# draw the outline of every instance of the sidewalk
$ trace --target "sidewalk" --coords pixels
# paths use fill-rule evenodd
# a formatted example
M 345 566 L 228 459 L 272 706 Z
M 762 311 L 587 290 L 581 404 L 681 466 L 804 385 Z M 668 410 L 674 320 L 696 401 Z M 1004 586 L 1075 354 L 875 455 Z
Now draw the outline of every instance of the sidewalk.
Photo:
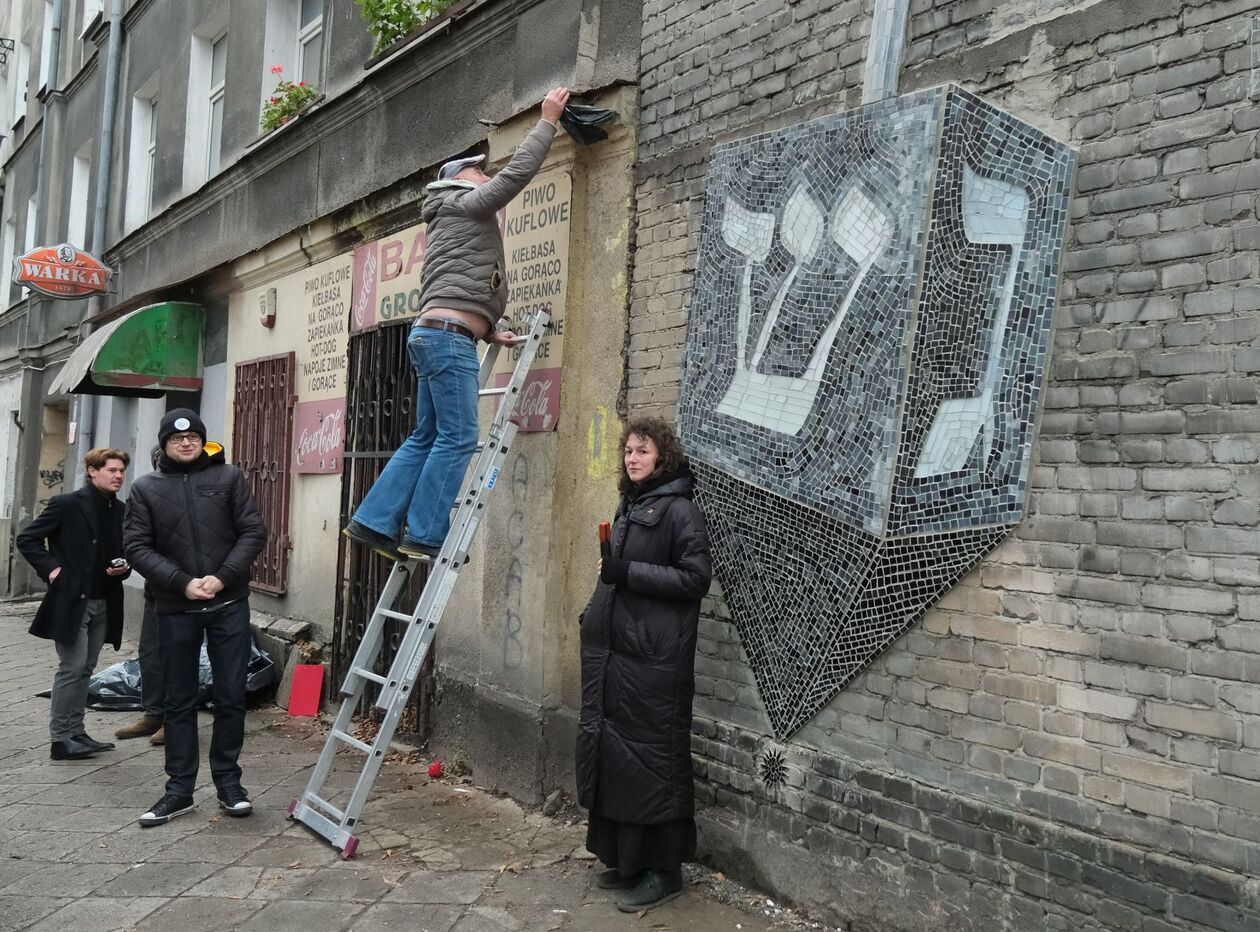
M 290 720 L 274 707 L 250 713 L 241 764 L 256 809 L 249 819 L 230 819 L 219 813 L 205 763 L 210 717 L 203 714 L 202 765 L 195 812 L 160 828 L 142 829 L 134 822 L 163 792 L 162 751 L 140 738 L 85 762 L 52 762 L 48 756 L 48 700 L 33 695 L 50 684 L 56 657 L 51 644 L 26 634 L 35 603 L 0 603 L 0 841 L 7 856 L 0 863 L 0 930 L 248 930 L 320 932 L 327 930 L 426 930 L 430 932 L 499 932 L 503 930 L 751 932 L 815 927 L 786 916 L 771 919 L 715 900 L 708 870 L 690 870 L 691 886 L 679 900 L 640 916 L 617 913 L 610 894 L 593 885 L 598 866 L 583 849 L 585 827 L 579 818 L 554 819 L 454 781 L 428 781 L 421 765 L 387 761 L 363 815 L 359 855 L 349 862 L 304 827 L 286 820 L 287 805 L 302 788 L 323 741 L 322 730 L 309 720 Z M 88 732 L 102 741 L 133 714 L 88 711 Z M 135 645 L 126 643 L 117 655 L 107 645 L 98 668 L 135 654 Z M 334 777 L 352 783 L 358 757 L 347 759 Z

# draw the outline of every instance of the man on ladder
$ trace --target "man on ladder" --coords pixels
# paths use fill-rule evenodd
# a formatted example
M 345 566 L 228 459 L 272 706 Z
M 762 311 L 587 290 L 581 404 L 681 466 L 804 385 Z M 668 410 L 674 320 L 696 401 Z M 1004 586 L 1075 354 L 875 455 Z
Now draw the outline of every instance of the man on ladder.
M 422 216 L 426 223 L 426 251 L 421 284 L 421 311 L 409 337 L 408 352 L 417 377 L 416 429 L 395 452 L 342 533 L 395 561 L 437 557 L 450 528 L 450 513 L 477 442 L 478 362 L 475 343 L 482 339 L 505 346 L 517 340 L 514 332 L 496 329 L 507 307 L 503 238 L 497 215 L 536 175 L 550 147 L 570 92 L 564 87 L 553 89 L 542 102 L 542 118 L 520 144 L 509 163 L 491 179 L 479 168 L 485 156 L 456 159 L 441 166 L 438 180 L 428 185 Z M 398 542 L 405 517 L 406 529 Z

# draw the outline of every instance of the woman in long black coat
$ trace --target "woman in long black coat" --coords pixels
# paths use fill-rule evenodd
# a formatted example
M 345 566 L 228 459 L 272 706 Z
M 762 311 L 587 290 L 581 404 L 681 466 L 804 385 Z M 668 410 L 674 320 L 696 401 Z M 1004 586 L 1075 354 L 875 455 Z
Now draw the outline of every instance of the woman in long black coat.
M 673 429 L 663 421 L 656 418 L 632 420 L 623 435 L 622 496 L 612 531 L 610 556 L 601 560 L 597 586 L 581 621 L 582 704 L 577 751 L 578 801 L 590 811 L 587 848 L 609 867 L 597 879 L 601 887 L 624 890 L 616 905 L 625 912 L 637 911 L 670 900 L 682 890 L 681 863 L 694 858 L 696 841 L 693 776 L 690 752 L 695 647 L 700 604 L 711 582 L 711 554 L 703 516 L 692 500 L 692 475 Z

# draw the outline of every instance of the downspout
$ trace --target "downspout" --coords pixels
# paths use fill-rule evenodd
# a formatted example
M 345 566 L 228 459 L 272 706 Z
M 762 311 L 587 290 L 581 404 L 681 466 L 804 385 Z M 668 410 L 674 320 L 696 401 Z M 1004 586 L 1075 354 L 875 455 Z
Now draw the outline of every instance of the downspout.
M 50 102 L 57 90 L 59 83 L 59 65 L 61 41 L 61 20 L 64 8 L 64 0 L 54 0 L 50 15 L 52 19 L 51 40 L 48 51 L 47 78 L 42 104 L 40 140 L 37 165 L 36 198 L 37 209 L 36 230 L 42 233 L 47 230 L 47 158 L 48 140 L 50 133 Z
M 862 103 L 867 105 L 896 96 L 904 49 L 909 0 L 875 0 L 871 31 L 865 63 Z
M 41 105 L 40 141 L 38 150 L 35 194 L 36 200 L 36 232 L 42 236 L 47 231 L 47 155 L 50 132 L 50 102 L 59 85 L 59 65 L 61 42 L 61 21 L 64 8 L 64 0 L 54 0 L 50 16 L 52 21 L 51 32 L 51 41 L 48 49 L 47 80 Z M 19 346 L 26 346 L 29 342 L 32 306 L 39 300 L 31 294 L 24 321 L 24 334 Z M 31 241 L 39 246 L 39 237 L 31 237 Z
M 96 165 L 96 196 L 93 212 L 91 246 L 90 252 L 98 258 L 102 258 L 107 242 L 108 213 L 112 180 L 113 152 L 121 69 L 123 0 L 106 0 L 106 17 L 108 28 L 104 82 L 102 100 L 100 137 Z M 79 422 L 76 440 L 76 459 L 80 463 L 94 444 L 97 399 L 95 395 L 79 395 Z M 98 295 L 89 299 L 87 319 L 94 318 L 102 310 L 103 298 Z M 82 322 L 79 329 L 79 343 L 86 337 Z

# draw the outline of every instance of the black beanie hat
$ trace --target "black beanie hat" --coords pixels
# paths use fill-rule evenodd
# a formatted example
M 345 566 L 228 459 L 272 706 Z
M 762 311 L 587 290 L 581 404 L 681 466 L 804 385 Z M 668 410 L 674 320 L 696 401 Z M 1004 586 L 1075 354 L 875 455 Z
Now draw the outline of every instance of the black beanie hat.
M 197 413 L 189 409 L 183 408 L 178 408 L 167 412 L 160 422 L 158 436 L 159 444 L 164 448 L 167 440 L 172 434 L 190 431 L 199 435 L 204 443 L 207 438 L 206 428 Z

